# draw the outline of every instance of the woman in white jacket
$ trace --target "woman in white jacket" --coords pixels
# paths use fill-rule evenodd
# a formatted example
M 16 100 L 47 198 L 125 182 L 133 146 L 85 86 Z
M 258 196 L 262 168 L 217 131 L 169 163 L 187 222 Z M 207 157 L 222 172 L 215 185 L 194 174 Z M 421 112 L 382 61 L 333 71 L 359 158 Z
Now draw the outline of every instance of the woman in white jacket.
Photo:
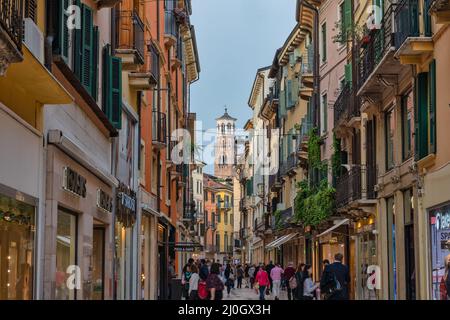
M 304 300 L 313 300 L 315 296 L 314 291 L 318 288 L 319 284 L 314 284 L 313 280 L 312 279 L 312 274 L 311 272 L 312 266 L 308 265 L 305 265 L 303 273 L 303 296 Z

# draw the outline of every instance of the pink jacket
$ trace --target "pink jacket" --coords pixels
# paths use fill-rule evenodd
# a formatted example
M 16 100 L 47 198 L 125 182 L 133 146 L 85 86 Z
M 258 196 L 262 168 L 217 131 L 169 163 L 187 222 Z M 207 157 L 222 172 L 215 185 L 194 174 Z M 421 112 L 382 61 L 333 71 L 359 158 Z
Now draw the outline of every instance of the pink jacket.
M 267 286 L 270 284 L 269 277 L 266 271 L 260 270 L 257 274 L 255 279 L 259 286 Z

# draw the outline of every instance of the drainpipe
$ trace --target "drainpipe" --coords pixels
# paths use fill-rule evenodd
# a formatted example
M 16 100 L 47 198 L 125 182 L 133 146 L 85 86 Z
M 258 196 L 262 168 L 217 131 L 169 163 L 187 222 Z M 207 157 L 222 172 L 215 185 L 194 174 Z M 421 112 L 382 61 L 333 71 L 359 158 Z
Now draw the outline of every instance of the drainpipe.
M 314 46 L 314 69 L 313 74 L 314 82 L 313 89 L 314 87 L 313 95 L 313 99 L 315 106 L 313 110 L 313 117 L 314 125 L 318 128 L 320 133 L 320 71 L 320 63 L 319 58 L 320 60 L 319 47 L 319 31 L 320 28 L 319 23 L 319 11 L 314 5 L 310 4 L 307 0 L 303 0 L 303 5 L 310 9 L 314 12 L 314 29 L 315 31 L 313 35 L 314 36 L 313 40 Z

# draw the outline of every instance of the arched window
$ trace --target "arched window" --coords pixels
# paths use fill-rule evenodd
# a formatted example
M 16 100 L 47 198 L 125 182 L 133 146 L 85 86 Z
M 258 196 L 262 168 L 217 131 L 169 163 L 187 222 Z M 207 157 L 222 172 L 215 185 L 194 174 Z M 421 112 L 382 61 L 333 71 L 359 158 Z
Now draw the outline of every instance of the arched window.
M 221 126 L 222 132 L 223 135 L 225 132 L 225 126 L 223 123 Z
M 227 125 L 227 129 L 228 133 L 231 133 L 231 129 L 232 127 L 230 123 Z

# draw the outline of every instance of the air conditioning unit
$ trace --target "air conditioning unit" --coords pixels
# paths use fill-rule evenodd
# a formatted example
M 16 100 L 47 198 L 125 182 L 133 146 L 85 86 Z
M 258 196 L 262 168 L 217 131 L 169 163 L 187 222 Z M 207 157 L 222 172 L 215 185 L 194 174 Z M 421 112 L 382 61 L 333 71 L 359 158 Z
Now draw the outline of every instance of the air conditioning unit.
M 24 18 L 24 42 L 27 47 L 36 58 L 44 65 L 44 37 L 42 32 L 31 18 Z

